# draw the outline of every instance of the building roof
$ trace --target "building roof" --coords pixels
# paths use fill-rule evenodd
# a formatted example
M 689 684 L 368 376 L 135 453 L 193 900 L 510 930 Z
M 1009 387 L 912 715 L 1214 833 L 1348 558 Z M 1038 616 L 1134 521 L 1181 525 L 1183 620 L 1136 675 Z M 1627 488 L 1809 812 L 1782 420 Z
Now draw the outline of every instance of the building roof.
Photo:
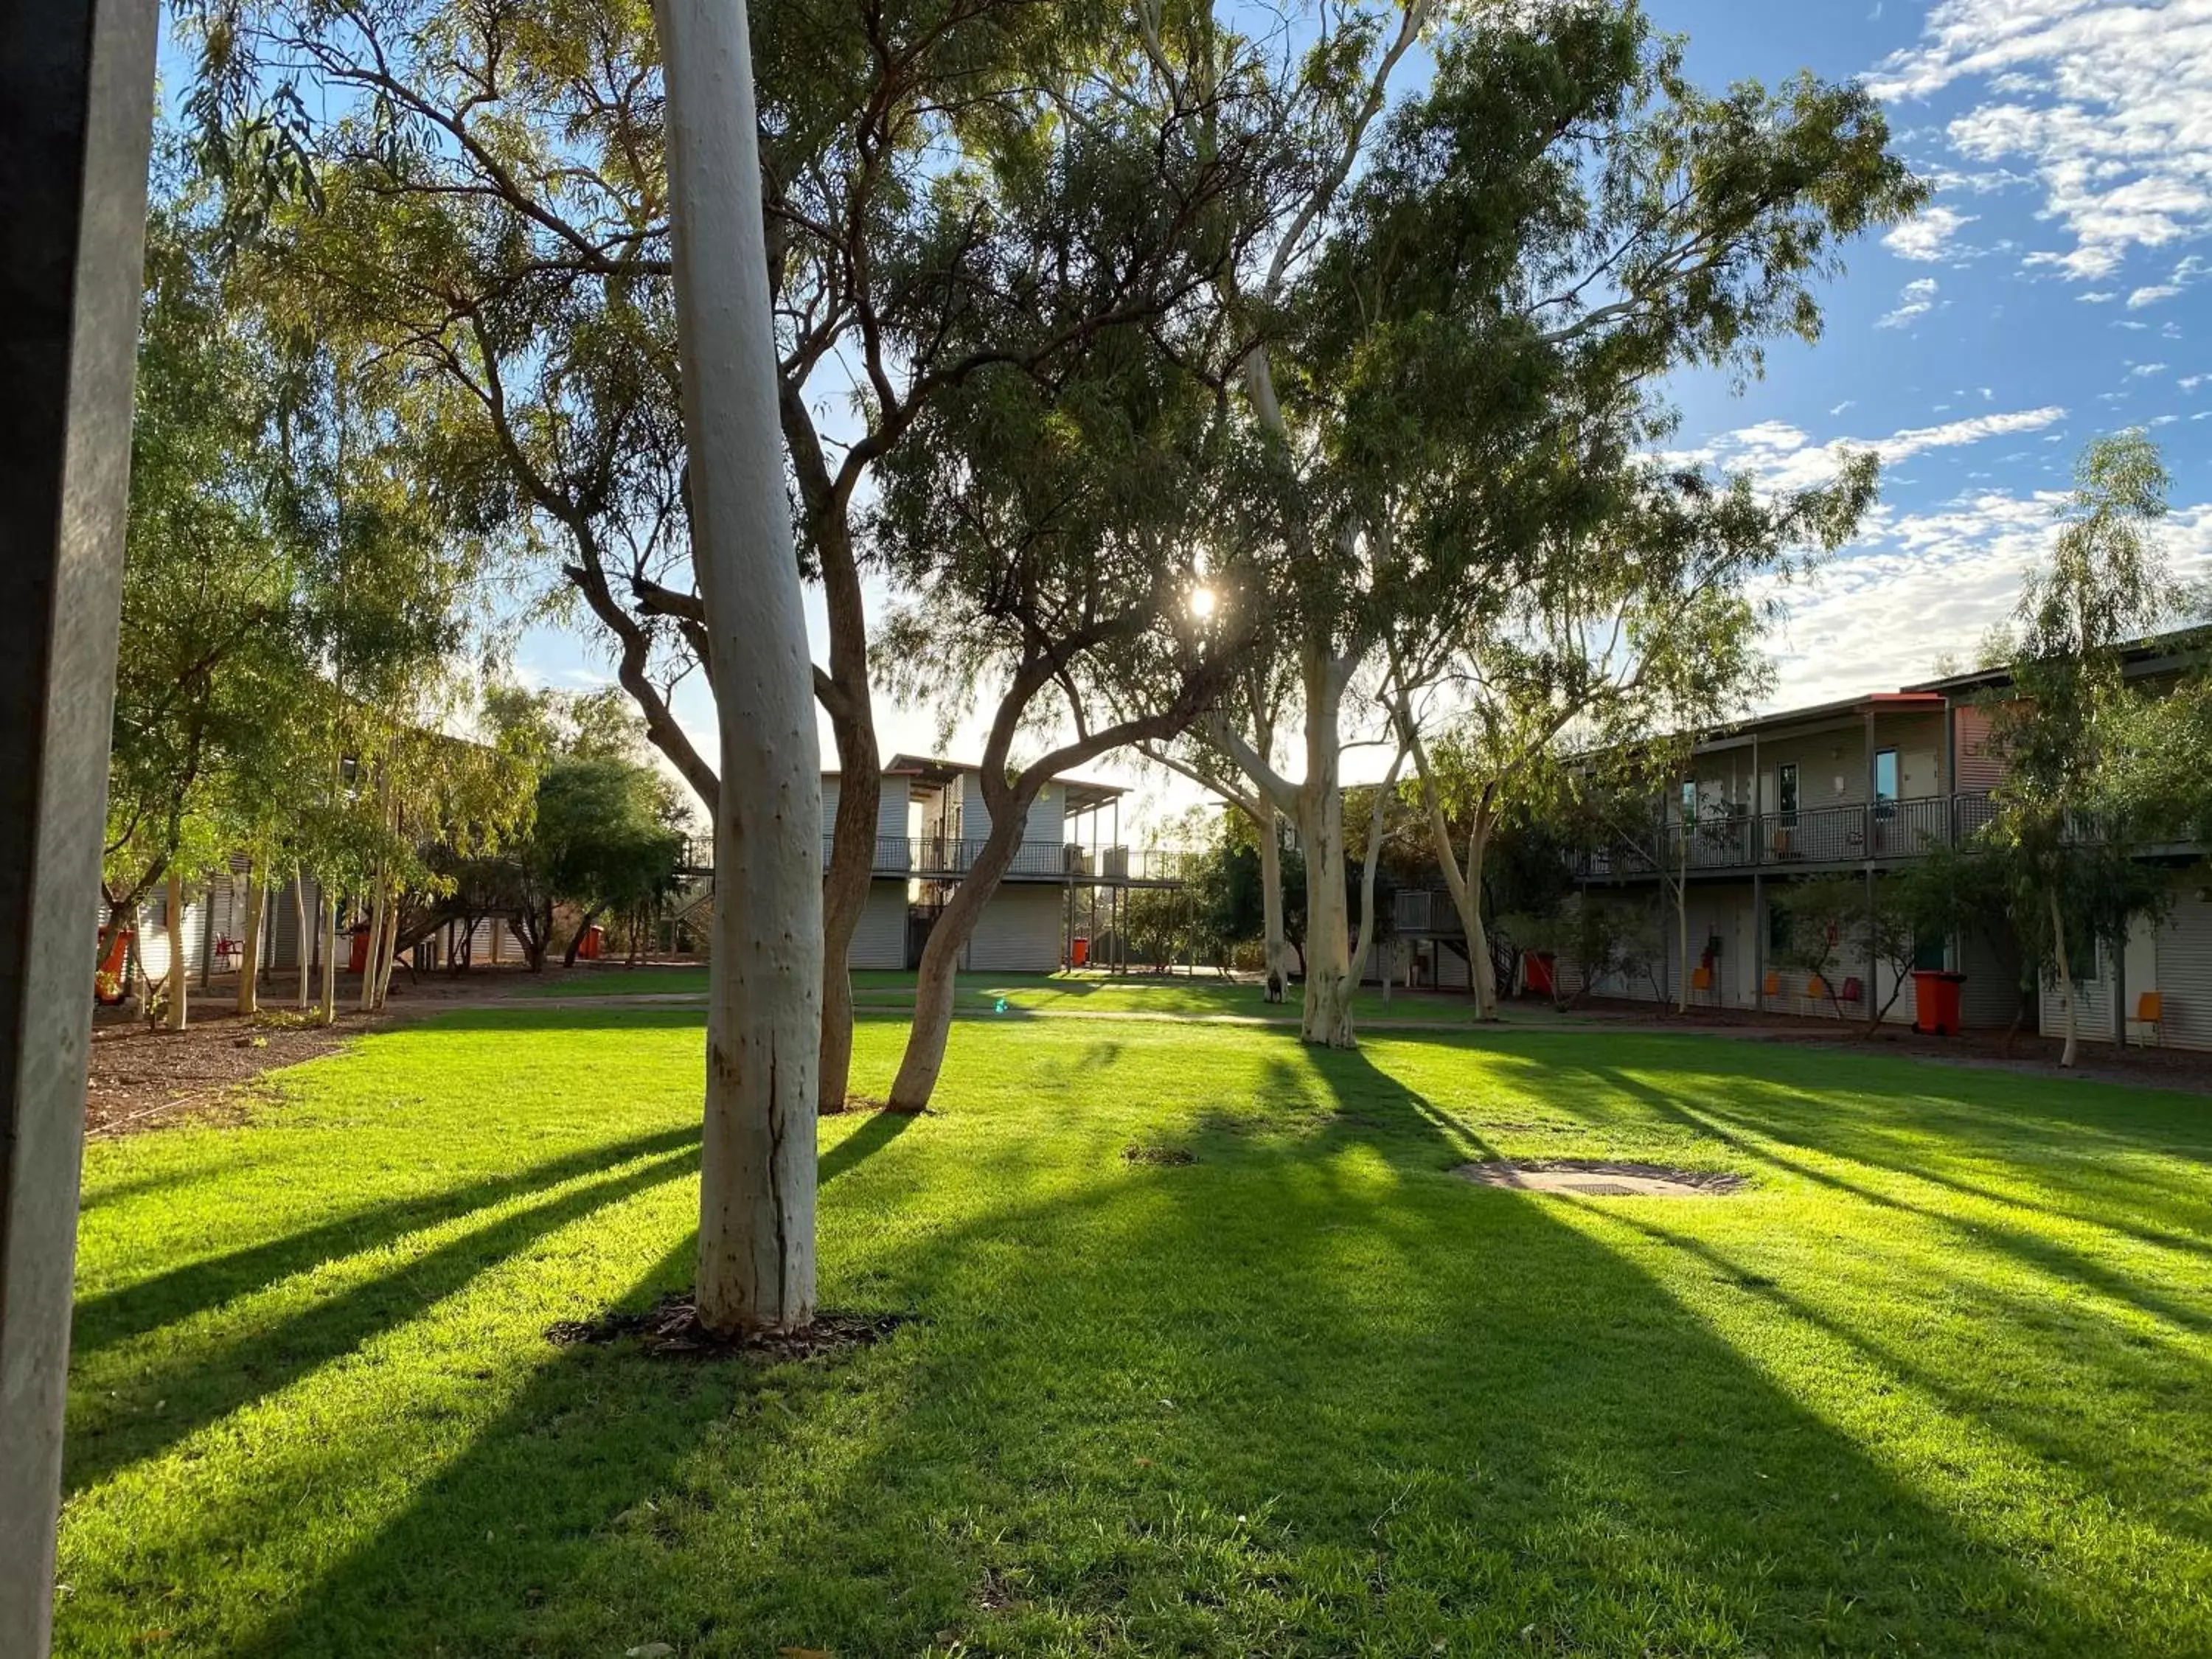
M 2146 636 L 2123 648 L 2124 675 L 2132 678 L 2183 670 L 2204 661 L 2211 638 L 2206 628 L 2199 624 Z M 1906 689 L 1915 692 L 1954 694 L 1990 688 L 2007 683 L 2011 678 L 2010 664 L 1997 666 L 1978 668 L 1924 682 Z
M 884 777 L 905 776 L 940 788 L 963 775 L 981 772 L 978 764 L 944 757 L 896 753 L 883 767 Z M 1066 811 L 1079 811 L 1110 803 L 1130 792 L 1127 786 L 1063 775 L 1052 781 L 1062 787 Z M 840 776 L 836 770 L 824 769 L 823 778 Z

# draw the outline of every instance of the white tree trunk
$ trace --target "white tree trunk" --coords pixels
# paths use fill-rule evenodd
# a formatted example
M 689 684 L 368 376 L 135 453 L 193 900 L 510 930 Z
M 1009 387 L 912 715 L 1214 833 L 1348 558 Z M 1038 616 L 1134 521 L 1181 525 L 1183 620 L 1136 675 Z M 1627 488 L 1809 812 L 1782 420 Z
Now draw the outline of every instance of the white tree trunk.
M 1280 842 L 1277 832 L 1275 808 L 1267 802 L 1261 819 L 1254 820 L 1259 833 L 1261 878 L 1262 888 L 1265 975 L 1274 988 L 1287 988 L 1290 976 L 1282 890 L 1282 867 Z
M 394 895 L 387 902 L 381 928 L 373 938 L 370 969 L 375 979 L 374 1007 L 380 1011 L 386 1004 L 392 972 L 396 964 L 397 939 L 400 921 L 398 896 Z
M 1341 677 L 1338 665 L 1318 647 L 1309 645 L 1305 652 L 1307 776 L 1300 793 L 1300 831 L 1305 845 L 1308 914 L 1305 953 L 1307 973 L 1302 1016 L 1303 1039 L 1335 1048 L 1355 1048 L 1341 793 L 1340 784 Z
M 678 342 L 691 477 L 694 557 L 706 611 L 721 750 L 696 1305 L 702 1324 L 718 1332 L 793 1329 L 811 1321 L 815 1296 L 816 1129 L 823 954 L 819 763 L 811 656 L 786 496 L 759 179 L 755 108 L 744 0 L 657 0 L 655 14 L 664 64 Z
M 365 957 L 358 991 L 357 1006 L 360 1012 L 371 1012 L 374 1006 L 376 956 L 383 929 L 386 904 L 383 872 L 379 868 L 373 894 L 368 924 L 368 951 Z
M 167 1003 L 165 1023 L 168 1030 L 179 1032 L 188 1027 L 186 951 L 185 942 L 185 899 L 184 884 L 177 866 L 173 863 L 167 876 L 167 928 L 168 938 L 168 956 L 167 978 Z
M 1361 920 L 1352 956 L 1354 991 L 1362 981 L 1376 935 L 1376 878 L 1389 801 L 1394 793 L 1407 750 L 1401 745 L 1371 800 L 1361 875 Z M 1379 972 L 1386 1003 L 1389 998 L 1389 969 L 1386 963 Z
M 2073 1068 L 2078 1059 L 2078 1015 L 2076 993 L 2072 975 L 2062 908 L 2056 888 L 2047 890 L 2049 909 L 2053 931 L 2058 984 L 2064 1019 L 2064 1042 L 2059 1063 L 2063 1068 Z
M 267 891 L 262 872 L 258 866 L 248 872 L 250 882 L 247 915 L 241 943 L 235 1012 L 244 1017 L 258 1012 L 257 974 L 261 962 L 261 942 L 264 922 Z
M 147 927 L 143 905 L 134 902 L 131 913 L 131 940 L 126 955 L 125 976 L 137 1003 L 137 1016 L 151 1020 L 152 985 L 146 964 Z
M 336 1015 L 337 956 L 340 946 L 343 916 L 342 900 L 332 897 L 327 906 L 328 926 L 323 943 L 319 1002 L 322 1024 L 334 1024 Z
M 295 866 L 294 879 L 296 946 L 298 953 L 296 1006 L 301 1012 L 308 1009 L 312 1004 L 311 972 L 311 938 L 308 927 L 308 913 L 303 871 Z

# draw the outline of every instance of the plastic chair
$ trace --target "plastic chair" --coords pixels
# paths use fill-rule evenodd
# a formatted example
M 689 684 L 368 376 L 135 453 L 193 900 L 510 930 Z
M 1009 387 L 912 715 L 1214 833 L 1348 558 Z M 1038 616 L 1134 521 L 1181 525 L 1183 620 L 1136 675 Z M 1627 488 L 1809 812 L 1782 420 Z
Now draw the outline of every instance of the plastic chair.
M 2162 1044 L 2162 994 L 2156 991 L 2145 991 L 2139 995 L 2135 1013 L 2130 1024 L 2147 1027 L 2150 1042 L 2154 1045 Z

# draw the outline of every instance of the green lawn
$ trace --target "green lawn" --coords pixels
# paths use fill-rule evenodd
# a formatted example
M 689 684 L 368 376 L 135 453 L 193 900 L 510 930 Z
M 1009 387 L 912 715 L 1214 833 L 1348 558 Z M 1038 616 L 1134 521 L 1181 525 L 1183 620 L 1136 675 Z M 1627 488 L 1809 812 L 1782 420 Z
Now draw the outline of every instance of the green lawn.
M 696 1007 L 481 1011 L 401 1027 L 291 1073 L 289 1097 L 243 1128 L 177 1130 L 95 1146 L 88 1171 L 58 1636 L 64 1655 L 418 1656 L 881 1655 L 2199 1655 L 2212 1646 L 2212 1102 L 1709 1037 L 1540 1030 L 1376 1039 L 1357 1054 L 1312 1054 L 1279 1030 L 1162 1023 L 971 1022 L 957 1029 L 937 1115 L 832 1119 L 823 1128 L 822 1287 L 830 1306 L 920 1315 L 883 1346 L 825 1364 L 756 1369 L 549 1346 L 544 1326 L 689 1281 L 701 1044 Z M 1746 1196 L 1679 1202 L 1544 1197 L 1468 1187 L 1447 1170 L 1490 1153 L 1647 1158 L 1749 1175 Z M 902 1028 L 879 1018 L 862 1029 L 858 1086 L 887 1085 Z M 1129 1146 L 1188 1148 L 1183 1167 L 1130 1164 Z
M 1143 973 L 1113 978 L 1096 974 L 999 975 L 975 973 L 959 976 L 956 1006 L 965 1013 L 994 1012 L 1000 1000 L 1015 1012 L 1139 1013 L 1163 1016 L 1224 1015 L 1297 1020 L 1298 989 L 1293 985 L 1285 1005 L 1270 1006 L 1255 982 L 1225 982 L 1212 977 Z M 708 986 L 704 966 L 610 966 L 526 985 L 521 994 L 535 997 L 704 996 Z M 1470 1006 L 1465 994 L 1397 993 L 1386 1006 L 1377 988 L 1362 990 L 1357 1004 L 1361 1018 L 1370 1021 L 1471 1024 Z M 916 976 L 910 971 L 857 970 L 852 975 L 856 1002 L 864 1007 L 907 1008 L 911 1006 Z

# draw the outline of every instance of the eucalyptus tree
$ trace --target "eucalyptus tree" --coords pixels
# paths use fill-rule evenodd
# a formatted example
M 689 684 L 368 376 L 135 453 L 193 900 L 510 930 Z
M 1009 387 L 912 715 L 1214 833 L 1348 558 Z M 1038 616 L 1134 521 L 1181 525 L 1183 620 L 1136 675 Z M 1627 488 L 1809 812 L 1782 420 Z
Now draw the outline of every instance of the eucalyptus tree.
M 1220 451 L 1237 436 L 1218 396 L 1160 347 L 1153 327 L 1124 326 L 1095 335 L 1080 360 L 1048 379 L 1011 368 L 976 378 L 928 415 L 927 436 L 892 466 L 870 532 L 879 558 L 913 592 L 884 629 L 884 664 L 896 687 L 957 714 L 981 702 L 989 715 L 979 776 L 989 830 L 931 933 L 920 964 L 915 1019 L 889 1102 L 895 1109 L 921 1110 L 933 1091 L 949 1036 L 957 959 L 1024 839 L 1031 806 L 1054 777 L 1117 748 L 1171 740 L 1218 699 L 1236 671 L 1265 590 L 1244 561 L 1199 562 L 1199 529 L 1220 513 L 1220 480 L 1237 472 Z M 1081 188 L 1054 191 L 1056 204 L 1084 203 L 1090 221 L 1073 236 L 1107 281 L 1133 205 L 1118 189 L 1150 194 L 1154 179 L 1119 143 Z M 1014 750 L 1024 736 L 1040 746 L 1018 763 Z M 1213 188 L 1202 165 L 1188 188 Z M 1204 280 L 1203 244 L 1192 280 Z
M 2024 956 L 2059 990 L 2066 1026 L 2061 1066 L 2072 1066 L 2078 1054 L 2080 953 L 2100 944 L 2122 950 L 2133 917 L 2161 903 L 2167 890 L 2130 854 L 2134 823 L 2145 802 L 2129 799 L 2126 747 L 2136 699 L 2124 680 L 2124 648 L 2173 615 L 2178 599 L 2157 528 L 2166 512 L 2170 479 L 2155 444 L 2138 430 L 2094 441 L 2081 454 L 2048 567 L 2028 574 L 2011 626 L 1991 638 L 1984 653 L 2010 666 L 2010 687 L 1991 696 L 1990 749 L 2004 767 L 1984 838 L 2002 857 L 2012 898 L 2010 910 Z
M 450 456 L 455 480 L 513 495 L 536 520 L 563 580 L 553 608 L 595 618 L 658 747 L 710 809 L 720 793 L 716 763 L 689 740 L 671 707 L 680 684 L 713 672 L 694 561 L 674 326 L 661 49 L 643 9 L 575 0 L 526 11 L 431 0 L 333 9 L 310 0 L 248 0 L 227 27 L 210 31 L 206 104 L 215 126 L 251 127 L 247 109 L 294 109 L 266 90 L 314 88 L 337 111 L 327 124 L 264 119 L 307 158 L 319 210 L 296 221 L 298 257 L 354 322 L 459 387 L 475 411 L 477 437 Z M 777 411 L 800 565 L 825 598 L 829 649 L 813 684 L 836 744 L 842 784 L 825 875 L 822 1102 L 842 1106 L 850 1059 L 848 947 L 870 885 L 879 791 L 859 514 L 878 469 L 935 398 L 1000 363 L 1045 364 L 1109 322 L 1140 319 L 1153 302 L 1139 261 L 1126 287 L 1088 290 L 1100 308 L 1084 314 L 1061 302 L 1055 263 L 1003 264 L 987 190 L 945 188 L 955 179 L 995 185 L 1034 176 L 1097 110 L 1133 95 L 1136 52 L 1114 5 L 1017 0 L 786 0 L 752 16 L 760 70 L 760 180 L 776 332 Z M 980 305 L 998 318 L 999 333 L 983 340 L 969 316 Z
M 1413 759 L 1431 845 L 1469 943 L 1477 1018 L 1495 1018 L 1498 994 L 1482 906 L 1484 858 L 1501 823 L 1545 805 L 1611 763 L 1596 757 L 1642 752 L 1658 733 L 1704 731 L 1744 713 L 1772 681 L 1761 637 L 1779 615 L 1782 593 L 1814 554 L 1833 550 L 1853 534 L 1873 496 L 1876 470 L 1870 456 L 1852 459 L 1834 484 L 1763 499 L 1746 477 L 1717 489 L 1701 476 L 1617 459 L 1613 467 L 1578 457 L 1579 527 L 1561 528 L 1559 514 L 1515 556 L 1488 561 L 1497 571 L 1480 602 L 1442 620 L 1409 615 L 1386 641 L 1393 722 Z M 1456 519 L 1468 497 L 1455 493 L 1449 511 Z
M 1282 197 L 1224 297 L 1250 342 L 1240 381 L 1249 417 L 1273 445 L 1291 521 L 1282 558 L 1296 577 L 1287 613 L 1304 731 L 1304 776 L 1292 779 L 1224 718 L 1207 737 L 1299 824 L 1310 887 L 1305 1037 L 1341 1046 L 1352 1039 L 1339 774 L 1346 696 L 1364 672 L 1372 686 L 1392 630 L 1407 616 L 1430 624 L 1484 602 L 1560 514 L 1575 523 L 1575 472 L 1550 464 L 1593 440 L 1653 442 L 1667 427 L 1652 388 L 1670 372 L 1699 366 L 1755 374 L 1770 337 L 1820 332 L 1815 283 L 1834 271 L 1841 241 L 1912 212 L 1925 192 L 1890 153 L 1885 118 L 1864 90 L 1801 76 L 1777 92 L 1745 83 L 1712 98 L 1686 82 L 1676 44 L 1656 40 L 1633 5 L 1577 0 L 1511 9 L 1410 2 L 1401 8 L 1349 8 L 1304 66 L 1318 171 L 1304 191 Z M 1425 87 L 1394 97 L 1391 85 L 1425 36 L 1435 71 Z M 1456 533 L 1437 533 L 1461 494 Z
M 253 329 L 234 314 L 223 266 L 171 180 L 149 222 L 123 605 L 103 866 L 108 932 L 133 921 L 148 893 L 167 883 L 173 947 L 185 889 L 223 863 L 230 852 L 235 774 L 260 770 L 283 709 L 299 696 L 311 664 L 294 553 L 264 509 L 276 480 L 267 449 L 269 355 Z M 171 1019 L 183 1021 L 182 980 L 174 978 Z

